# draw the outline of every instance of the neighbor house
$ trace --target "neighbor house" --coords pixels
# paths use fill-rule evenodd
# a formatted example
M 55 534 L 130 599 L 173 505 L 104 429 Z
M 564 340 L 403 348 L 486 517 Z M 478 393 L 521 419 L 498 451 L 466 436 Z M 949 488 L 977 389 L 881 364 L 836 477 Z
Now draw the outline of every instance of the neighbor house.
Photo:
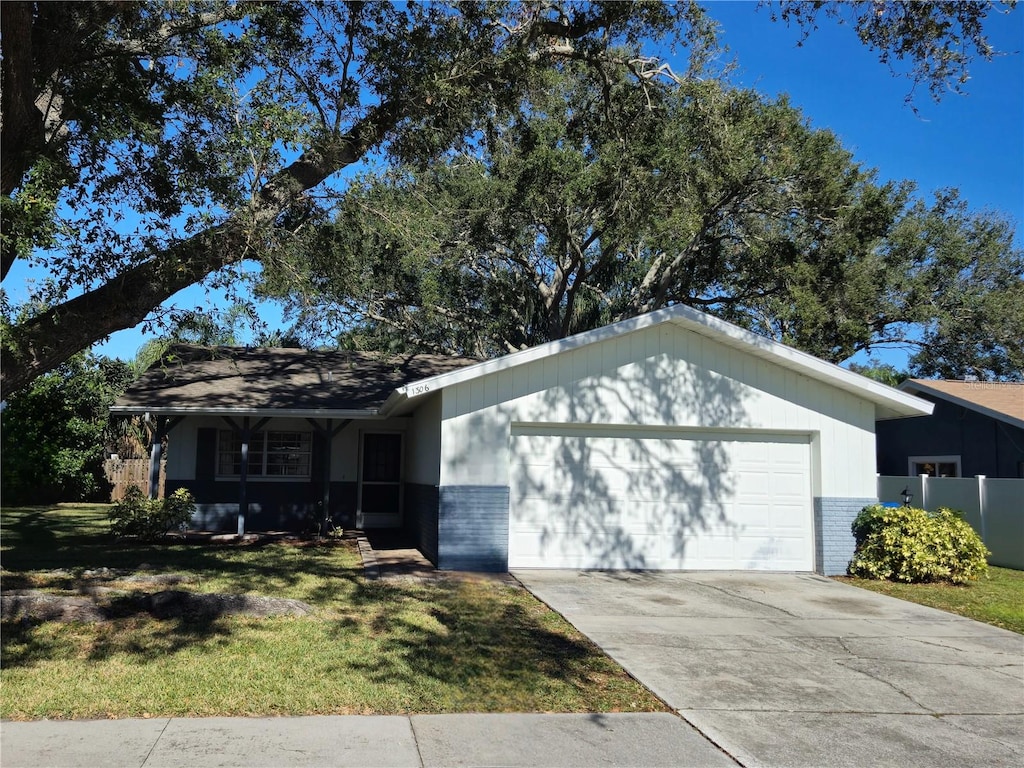
M 973 477 L 982 475 L 993 478 L 1024 478 L 1024 383 L 909 379 L 900 385 L 898 389 L 934 403 L 933 413 L 925 417 L 880 422 L 876 425 L 878 473 L 885 476 Z
M 534 567 L 626 569 L 739 569 L 844 572 L 854 547 L 849 525 L 860 508 L 876 499 L 875 426 L 879 420 L 931 413 L 932 404 L 694 310 L 675 306 L 485 362 L 434 356 L 381 356 L 362 353 L 245 349 L 187 350 L 144 375 L 113 407 L 114 414 L 145 414 L 167 440 L 166 487 L 188 487 L 198 500 L 197 526 L 235 531 L 294 527 L 327 511 L 348 526 L 405 528 L 432 562 L 444 569 L 501 571 Z

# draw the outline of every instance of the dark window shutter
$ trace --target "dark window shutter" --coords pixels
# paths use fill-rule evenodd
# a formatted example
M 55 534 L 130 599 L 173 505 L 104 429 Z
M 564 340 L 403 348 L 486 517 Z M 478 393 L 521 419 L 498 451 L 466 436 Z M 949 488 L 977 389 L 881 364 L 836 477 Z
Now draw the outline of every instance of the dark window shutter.
M 199 428 L 197 432 L 196 461 L 195 476 L 197 480 L 213 480 L 215 475 L 217 439 L 217 430 L 212 428 Z
M 310 479 L 315 483 L 320 483 L 323 478 L 324 467 L 326 458 L 326 443 L 328 438 L 320 432 L 314 432 L 312 438 L 312 451 L 310 473 Z

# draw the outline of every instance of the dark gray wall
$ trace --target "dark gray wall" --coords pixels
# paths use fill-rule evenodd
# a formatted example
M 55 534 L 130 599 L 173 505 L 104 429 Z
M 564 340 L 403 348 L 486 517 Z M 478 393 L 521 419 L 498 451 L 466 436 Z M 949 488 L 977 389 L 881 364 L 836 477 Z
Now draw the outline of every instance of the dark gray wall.
M 862 498 L 814 497 L 814 516 L 816 551 L 815 571 L 827 576 L 845 575 L 855 550 L 855 539 L 852 532 L 852 523 L 861 510 L 866 506 L 877 502 L 876 498 Z
M 433 485 L 406 483 L 404 487 L 404 527 L 417 547 L 436 567 L 438 563 L 438 523 L 439 489 Z
M 311 480 L 302 482 L 258 479 L 247 482 L 248 513 L 245 527 L 247 531 L 301 531 L 307 528 L 310 514 L 318 514 L 323 497 L 322 475 L 324 452 L 323 440 L 315 435 L 311 460 Z M 216 430 L 203 428 L 197 431 L 195 479 L 166 478 L 167 493 L 179 487 L 188 489 L 196 499 L 197 512 L 193 519 L 193 529 L 234 532 L 237 528 L 238 505 L 240 497 L 240 482 L 233 480 L 215 480 Z M 354 482 L 330 482 L 330 512 L 337 525 L 354 528 L 358 485 Z
M 935 403 L 935 410 L 931 416 L 879 421 L 876 426 L 877 465 L 879 474 L 905 476 L 908 472 L 908 457 L 913 456 L 961 455 L 961 472 L 964 477 L 982 476 L 1011 478 L 1020 477 L 1020 462 L 1024 461 L 1024 430 L 941 399 L 918 395 Z
M 438 548 L 437 567 L 447 570 L 506 572 L 508 565 L 509 486 L 442 486 L 439 491 L 438 534 Z

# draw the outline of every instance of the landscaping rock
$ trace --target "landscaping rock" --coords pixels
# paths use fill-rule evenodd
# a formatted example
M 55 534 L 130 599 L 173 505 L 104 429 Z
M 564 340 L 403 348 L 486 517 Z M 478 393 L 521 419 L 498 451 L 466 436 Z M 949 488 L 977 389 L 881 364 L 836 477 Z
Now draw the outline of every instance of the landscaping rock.
M 227 615 L 243 615 L 261 617 L 286 615 L 299 616 L 311 614 L 313 607 L 299 600 L 234 594 L 200 594 L 179 590 L 166 590 L 151 594 L 137 592 L 128 594 L 94 588 L 94 592 L 88 596 L 54 595 L 31 590 L 20 590 L 4 593 L 0 598 L 0 616 L 5 621 L 29 622 L 34 623 L 49 621 L 64 622 L 97 622 L 146 613 L 158 619 L 183 618 L 214 618 Z
M 92 622 L 105 620 L 106 615 L 97 603 L 88 597 L 76 597 L 53 595 L 35 592 L 23 591 L 19 594 L 5 594 L 0 597 L 0 615 L 4 621 L 39 622 L 47 621 L 68 622 Z
M 85 570 L 82 573 L 82 578 L 95 579 L 114 580 L 126 572 L 120 571 L 105 567 Z
M 300 600 L 233 594 L 201 594 L 178 590 L 165 590 L 149 596 L 149 612 L 156 618 L 173 618 L 182 616 L 207 617 L 241 614 L 253 616 L 306 615 L 312 611 L 312 607 Z
M 153 574 L 151 575 L 139 574 L 129 576 L 120 580 L 125 583 L 136 584 L 147 584 L 169 586 L 177 585 L 191 580 L 188 576 L 181 574 L 169 573 L 167 574 Z

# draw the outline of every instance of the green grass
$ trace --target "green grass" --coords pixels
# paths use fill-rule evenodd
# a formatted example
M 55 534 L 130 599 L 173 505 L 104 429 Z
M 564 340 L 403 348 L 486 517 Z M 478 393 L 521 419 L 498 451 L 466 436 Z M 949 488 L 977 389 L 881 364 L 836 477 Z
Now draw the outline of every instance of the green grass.
M 522 589 L 489 580 L 450 581 L 431 583 L 364 580 L 358 555 L 348 542 L 301 546 L 282 542 L 248 546 L 116 543 L 106 535 L 106 505 L 62 505 L 57 507 L 4 509 L 0 515 L 4 589 L 29 588 L 76 595 L 88 585 L 124 589 L 141 588 L 124 580 L 125 573 L 181 573 L 191 591 L 248 593 L 301 599 L 315 607 L 312 616 L 265 618 L 223 616 L 218 618 L 157 620 L 146 614 L 128 615 L 103 623 L 3 625 L 0 716 L 12 719 L 174 716 L 411 713 L 525 711 L 659 711 L 664 706 L 561 618 Z M 88 575 L 102 567 L 118 569 L 118 574 Z
M 859 587 L 949 612 L 1024 634 L 1024 572 L 1011 569 L 989 566 L 988 576 L 965 585 L 954 585 L 946 583 L 909 584 L 845 577 L 840 580 Z

